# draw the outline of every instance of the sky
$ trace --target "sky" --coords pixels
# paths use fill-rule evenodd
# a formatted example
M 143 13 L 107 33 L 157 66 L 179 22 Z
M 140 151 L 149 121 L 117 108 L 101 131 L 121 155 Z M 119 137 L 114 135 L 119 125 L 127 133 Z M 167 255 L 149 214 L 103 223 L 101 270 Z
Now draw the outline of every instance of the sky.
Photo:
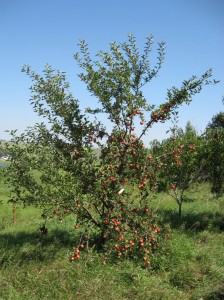
M 143 91 L 150 104 L 159 104 L 165 101 L 167 90 L 173 86 L 180 87 L 182 82 L 194 75 L 199 76 L 212 67 L 214 79 L 221 80 L 219 84 L 204 87 L 201 93 L 196 95 L 189 106 L 185 105 L 179 109 L 179 126 L 183 128 L 189 120 L 199 133 L 203 132 L 208 123 L 214 115 L 224 110 L 222 99 L 224 95 L 224 0 L 94 0 L 37 0 L 0 0 L 0 139 L 9 140 L 10 136 L 4 131 L 18 129 L 18 133 L 23 132 L 27 126 L 31 126 L 40 121 L 39 117 L 34 113 L 30 104 L 30 91 L 31 81 L 21 70 L 23 65 L 30 65 L 36 72 L 41 73 L 46 63 L 50 64 L 54 68 L 66 72 L 74 97 L 80 100 L 80 104 L 82 108 L 89 106 L 90 101 L 95 101 L 87 91 L 85 86 L 77 75 L 80 71 L 72 55 L 79 50 L 77 44 L 82 38 L 88 42 L 90 51 L 93 56 L 100 50 L 108 51 L 110 42 L 125 42 L 129 33 L 135 35 L 140 49 L 144 47 L 145 37 L 153 34 L 154 42 L 151 61 L 155 60 L 158 42 L 162 41 L 166 42 L 166 54 L 163 66 L 158 76 L 152 80 Z M 144 139 L 146 144 L 155 139 L 160 140 L 166 138 L 166 132 L 171 125 L 165 123 L 152 128 Z

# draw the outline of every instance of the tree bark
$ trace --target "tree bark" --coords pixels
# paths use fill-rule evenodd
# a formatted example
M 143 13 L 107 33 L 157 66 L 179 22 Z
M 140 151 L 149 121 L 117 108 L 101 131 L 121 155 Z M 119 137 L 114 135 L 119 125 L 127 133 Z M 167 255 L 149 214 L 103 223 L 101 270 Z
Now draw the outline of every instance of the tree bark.
M 14 203 L 13 206 L 13 223 L 16 224 L 16 207 Z

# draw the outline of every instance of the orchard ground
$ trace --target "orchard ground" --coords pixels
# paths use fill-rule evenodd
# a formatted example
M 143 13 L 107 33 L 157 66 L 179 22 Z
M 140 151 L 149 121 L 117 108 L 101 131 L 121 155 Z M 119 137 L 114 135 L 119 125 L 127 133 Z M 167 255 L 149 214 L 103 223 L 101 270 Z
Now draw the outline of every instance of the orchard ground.
M 141 268 L 134 262 L 119 260 L 115 263 L 103 265 L 101 254 L 90 249 L 91 255 L 83 254 L 81 259 L 71 263 L 69 258 L 73 249 L 75 239 L 74 216 L 69 216 L 61 222 L 55 218 L 46 224 L 48 231 L 47 235 L 40 234 L 40 228 L 43 224 L 41 217 L 41 211 L 32 207 L 17 207 L 17 222 L 13 225 L 12 206 L 8 201 L 10 195 L 1 175 L 0 180 L 1 213 L 0 228 L 0 299 L 105 299 L 208 299 L 224 299 L 224 197 L 215 199 L 210 192 L 210 187 L 206 184 L 196 184 L 188 191 L 183 207 L 183 216 L 181 225 L 178 216 L 178 209 L 175 201 L 165 194 L 150 194 L 149 201 L 149 207 L 159 212 L 166 223 L 172 228 L 172 238 L 169 243 L 170 250 L 168 255 L 164 255 L 161 260 L 159 269 L 151 271 Z

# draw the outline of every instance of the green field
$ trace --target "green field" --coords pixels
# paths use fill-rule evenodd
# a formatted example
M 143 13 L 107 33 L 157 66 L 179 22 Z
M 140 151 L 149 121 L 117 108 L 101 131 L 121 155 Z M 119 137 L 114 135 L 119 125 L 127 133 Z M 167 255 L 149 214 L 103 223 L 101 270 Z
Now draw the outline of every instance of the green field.
M 9 164 L 9 161 L 8 161 L 1 159 L 0 160 L 0 164 Z
M 200 299 L 207 300 L 224 299 L 224 197 L 215 200 L 209 190 L 209 186 L 205 184 L 196 185 L 188 192 L 186 202 L 183 207 L 183 219 L 182 224 L 178 223 L 177 204 L 165 194 L 159 194 L 152 198 L 149 205 L 160 212 L 166 223 L 170 224 L 172 231 L 172 238 L 170 242 L 170 255 L 162 257 L 160 267 L 157 271 L 150 272 L 137 266 L 134 262 L 126 261 L 119 261 L 113 264 L 104 266 L 100 254 L 94 251 L 89 254 L 84 254 L 81 260 L 73 263 L 69 263 L 69 257 L 73 247 L 75 238 L 73 229 L 74 221 L 69 217 L 60 222 L 55 219 L 47 222 L 48 234 L 41 237 L 39 229 L 43 223 L 40 210 L 31 207 L 25 208 L 17 207 L 17 222 L 13 225 L 12 205 L 6 202 L 9 198 L 9 191 L 0 176 L 0 209 L 1 213 L 0 220 L 0 299 L 30 299 L 111 299 L 115 300 L 120 299 L 173 299 Z

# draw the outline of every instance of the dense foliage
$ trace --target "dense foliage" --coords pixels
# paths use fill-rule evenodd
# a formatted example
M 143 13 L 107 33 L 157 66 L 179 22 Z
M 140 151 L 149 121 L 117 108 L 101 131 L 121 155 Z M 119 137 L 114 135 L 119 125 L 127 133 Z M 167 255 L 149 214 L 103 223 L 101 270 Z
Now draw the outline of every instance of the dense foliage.
M 218 114 L 214 115 L 211 121 L 207 126 L 207 129 L 219 129 L 224 128 L 224 112 L 219 112 Z
M 224 192 L 224 128 L 218 127 L 220 128 L 214 129 L 207 129 L 205 136 L 204 143 L 204 149 L 206 149 L 206 151 L 204 151 L 204 160 L 206 161 L 204 170 L 207 175 L 207 178 L 209 182 L 211 182 L 212 186 L 211 191 L 218 197 L 220 197 Z
M 203 158 L 204 142 L 202 138 L 198 136 L 193 126 L 188 122 L 186 126 L 185 132 L 180 128 L 174 131 L 170 138 L 163 140 L 160 144 L 157 140 L 152 143 L 152 151 L 153 155 L 159 155 L 160 163 L 160 171 L 157 178 L 157 191 L 165 191 L 174 198 L 178 205 L 179 209 L 179 216 L 181 219 L 182 213 L 182 204 L 184 200 L 184 195 L 190 186 L 202 177 L 205 161 Z

